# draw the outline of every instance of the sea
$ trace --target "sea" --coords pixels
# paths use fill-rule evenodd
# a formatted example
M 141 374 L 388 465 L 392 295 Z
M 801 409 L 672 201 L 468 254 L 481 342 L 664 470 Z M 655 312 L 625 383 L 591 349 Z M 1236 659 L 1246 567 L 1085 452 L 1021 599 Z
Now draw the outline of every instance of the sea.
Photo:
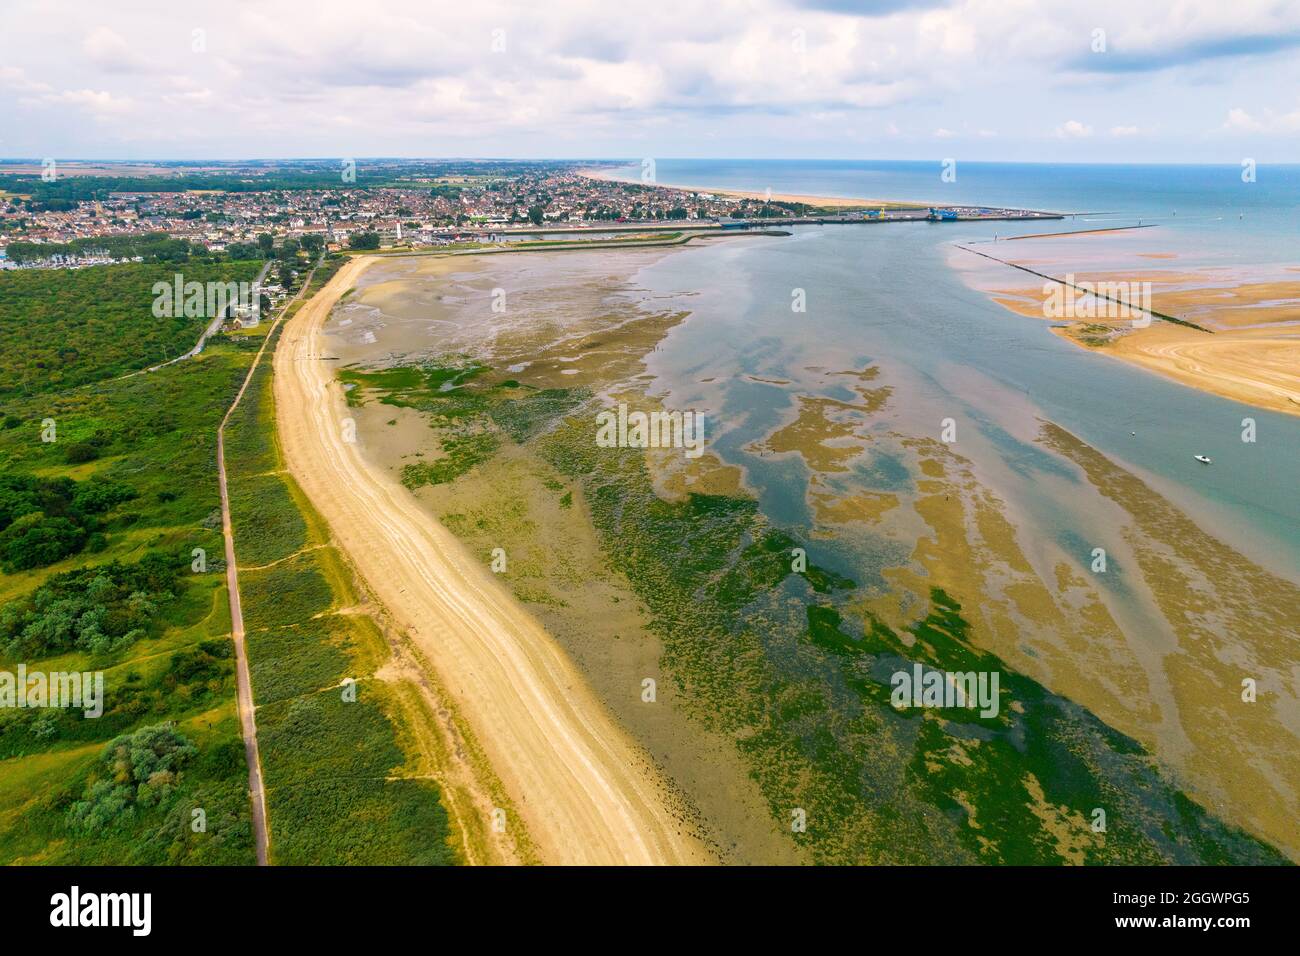
M 633 284 L 667 308 L 678 300 L 693 316 L 666 339 L 648 361 L 652 389 L 671 407 L 712 409 L 723 424 L 712 449 L 742 467 L 771 519 L 797 527 L 814 523 L 790 461 L 756 452 L 755 443 L 789 412 L 791 387 L 766 386 L 764 379 L 825 388 L 814 369 L 879 364 L 896 387 L 891 426 L 928 436 L 950 417 L 970 440 L 963 447 L 1030 527 L 1087 554 L 1101 516 L 1074 511 L 1068 495 L 1048 491 L 1053 465 L 1036 441 L 1040 421 L 1053 421 L 1147 482 L 1216 536 L 1275 573 L 1300 582 L 1300 417 L 1258 409 L 1206 393 L 1062 340 L 1042 320 L 1013 314 L 970 285 L 955 266 L 954 246 L 1049 231 L 1148 225 L 1107 245 L 1176 255 L 1178 267 L 1300 274 L 1300 165 L 1094 165 L 958 162 L 949 182 L 941 162 L 655 159 L 654 172 L 658 184 L 915 202 L 1012 207 L 1065 213 L 1065 221 L 912 223 L 796 226 L 787 240 L 721 242 L 706 255 L 671 255 L 640 270 Z M 640 181 L 644 164 L 639 160 L 605 169 L 612 178 Z M 794 289 L 804 289 L 806 313 L 791 311 Z M 1245 418 L 1254 419 L 1255 441 L 1242 441 Z

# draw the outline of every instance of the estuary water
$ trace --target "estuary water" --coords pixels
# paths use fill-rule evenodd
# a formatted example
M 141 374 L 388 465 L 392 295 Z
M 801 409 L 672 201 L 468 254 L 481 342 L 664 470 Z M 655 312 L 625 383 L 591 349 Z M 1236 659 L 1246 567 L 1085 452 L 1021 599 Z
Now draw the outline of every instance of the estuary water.
M 788 466 L 743 451 L 751 439 L 778 418 L 786 390 L 754 382 L 743 375 L 799 381 L 808 366 L 881 364 L 887 375 L 907 381 L 892 409 L 907 432 L 937 435 L 941 419 L 955 417 L 959 434 L 979 436 L 986 466 L 1020 482 L 1026 503 L 1049 464 L 1033 442 L 1035 419 L 1051 420 L 1146 479 L 1214 533 L 1286 577 L 1300 579 L 1300 417 L 1272 413 L 1199 392 L 1059 339 L 1039 320 L 1013 315 L 967 285 L 952 266 L 953 246 L 1021 233 L 1055 231 L 1053 223 L 963 223 L 795 227 L 791 239 L 729 241 L 706 253 L 666 257 L 639 273 L 635 282 L 661 296 L 678 293 L 694 317 L 670 336 L 650 362 L 669 404 L 683 408 L 702 403 L 724 412 L 717 450 L 745 463 L 753 482 Z M 973 163 L 960 166 L 956 184 L 940 183 L 937 163 L 660 161 L 656 169 L 658 182 L 872 198 L 934 200 L 1111 213 L 1120 221 L 1160 221 L 1140 234 L 1148 249 L 1178 249 L 1202 262 L 1248 266 L 1296 262 L 1300 167 L 1259 167 L 1255 184 L 1242 184 L 1239 167 L 1112 167 Z M 767 502 L 786 519 L 796 518 L 802 497 L 767 493 Z M 1059 224 L 1062 229 L 1102 227 L 1095 214 Z M 805 289 L 807 312 L 792 312 L 792 289 Z M 1257 441 L 1242 442 L 1242 419 L 1256 420 Z M 1058 525 L 1064 521 L 1059 502 L 1044 502 Z M 1198 453 L 1215 459 L 1207 468 L 1193 459 Z

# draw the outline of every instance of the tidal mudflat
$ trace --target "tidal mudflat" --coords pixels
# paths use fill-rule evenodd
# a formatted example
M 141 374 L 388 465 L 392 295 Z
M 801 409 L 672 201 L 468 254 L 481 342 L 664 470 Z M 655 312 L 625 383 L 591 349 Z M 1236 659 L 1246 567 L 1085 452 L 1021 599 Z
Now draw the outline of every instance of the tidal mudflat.
M 393 474 L 521 600 L 575 661 L 598 695 L 670 781 L 672 804 L 724 862 L 1268 862 L 1300 857 L 1292 819 L 1300 727 L 1294 649 L 1300 602 L 1285 520 L 1278 538 L 1230 530 L 1260 502 L 1213 501 L 1152 458 L 1094 445 L 1088 415 L 1057 408 L 1091 402 L 1085 354 L 1032 348 L 1022 358 L 1063 374 L 1049 389 L 1009 386 L 1004 343 L 953 336 L 957 320 L 995 329 L 997 308 L 938 281 L 945 253 L 928 244 L 891 269 L 883 247 L 855 248 L 858 237 L 810 229 L 778 243 L 721 242 L 701 248 L 394 259 L 371 266 L 324 325 L 368 462 Z M 622 405 L 648 413 L 694 411 L 707 421 L 707 451 L 695 458 L 679 448 L 604 447 L 596 438 L 598 413 Z M 918 708 L 898 699 L 898 674 L 998 674 L 991 706 L 975 709 L 949 697 Z M 1153 403 L 1172 387 L 1120 367 L 1122 383 Z

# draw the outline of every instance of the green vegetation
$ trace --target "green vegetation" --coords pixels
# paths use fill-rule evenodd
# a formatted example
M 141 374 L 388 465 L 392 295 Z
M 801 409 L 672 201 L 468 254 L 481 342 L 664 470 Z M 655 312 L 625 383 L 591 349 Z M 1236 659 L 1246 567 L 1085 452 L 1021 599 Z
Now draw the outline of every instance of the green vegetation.
M 64 243 L 37 243 L 21 241 L 9 242 L 6 248 L 6 256 L 15 263 L 39 262 L 58 256 L 85 256 L 99 254 L 116 259 L 132 259 L 138 257 L 145 262 L 184 263 L 193 258 L 210 258 L 206 248 L 183 239 L 173 239 L 163 232 L 80 238 Z
M 1100 323 L 1086 323 L 1080 329 L 1078 335 L 1079 340 L 1090 347 L 1103 347 L 1111 344 L 1118 335 L 1124 331 L 1113 326 Z
M 142 727 L 133 733 L 116 738 L 105 749 L 89 782 L 83 799 L 74 804 L 69 812 L 69 823 L 75 828 L 97 830 L 137 811 L 163 805 L 173 796 L 184 765 L 197 755 L 197 748 L 170 724 Z
M 275 474 L 247 474 L 233 487 L 229 487 L 232 513 L 239 515 L 242 541 L 238 556 L 242 564 L 257 565 L 268 563 L 302 548 L 306 543 L 306 527 L 296 506 L 282 480 Z
M 253 686 L 258 706 L 259 742 L 266 784 L 273 861 L 282 864 L 389 865 L 440 865 L 458 862 L 451 840 L 453 830 L 437 784 L 428 779 L 427 757 L 408 743 L 413 737 L 409 722 L 429 716 L 408 706 L 397 687 L 373 674 L 390 653 L 385 638 L 370 617 L 345 610 L 359 604 L 350 573 L 296 484 L 282 471 L 274 438 L 274 402 L 271 363 L 263 362 L 227 429 L 226 455 Z
M 564 507 L 579 488 L 609 564 L 627 576 L 664 648 L 661 662 L 688 714 L 733 740 L 783 828 L 795 807 L 806 812 L 807 830 L 793 835 L 819 863 L 1279 863 L 1283 856 L 1245 833 L 1225 825 L 1176 788 L 1137 743 L 973 645 L 962 609 L 937 585 L 928 606 L 901 634 L 857 610 L 864 592 L 855 581 L 810 559 L 806 571 L 793 571 L 793 549 L 830 555 L 829 546 L 769 525 L 752 498 L 691 493 L 678 502 L 658 497 L 640 451 L 595 446 L 591 410 L 582 391 L 539 398 L 541 391 L 493 381 L 492 371 L 478 368 L 471 383 L 446 391 L 429 387 L 431 367 L 348 373 L 357 401 L 376 400 L 425 410 L 444 443 L 460 434 L 467 419 L 505 441 L 524 442 L 566 480 L 546 484 Z M 920 665 L 924 671 L 999 673 L 998 711 L 987 718 L 968 708 L 894 708 L 891 677 Z M 1092 830 L 1097 807 L 1108 816 L 1104 833 Z M 453 532 L 471 535 L 472 529 L 450 520 Z
M 496 249 L 506 251 L 510 250 L 523 251 L 534 249 L 591 247 L 596 248 L 624 245 L 661 245 L 682 244 L 690 239 L 692 235 L 676 231 L 662 231 L 656 230 L 652 236 L 637 234 L 597 239 L 585 239 L 580 236 L 576 238 L 519 241 L 498 245 Z
M 433 462 L 408 464 L 402 469 L 401 482 L 408 488 L 445 483 L 453 480 L 489 458 L 497 448 L 497 439 L 493 434 L 485 432 L 471 434 L 446 436 L 442 441 L 443 457 Z
M 54 575 L 30 594 L 0 606 L 0 655 L 9 660 L 40 658 L 75 650 L 97 655 L 112 654 L 160 630 L 160 613 L 172 599 L 179 584 L 178 561 L 153 551 L 138 562 L 125 565 L 115 561 L 106 565 L 79 568 Z
M 692 714 L 735 739 L 780 820 L 788 819 L 791 806 L 806 810 L 809 830 L 796 836 L 821 862 L 1179 863 L 1283 861 L 1276 851 L 1217 821 L 1168 783 L 1137 744 L 1113 731 L 1090 714 L 972 646 L 960 608 L 935 587 L 929 612 L 900 636 L 872 619 L 853 627 L 849 610 L 856 584 L 814 564 L 802 575 L 791 570 L 792 547 L 816 548 L 766 524 L 752 499 L 692 494 L 677 504 L 656 497 L 640 453 L 595 447 L 587 417 L 573 417 L 544 433 L 539 450 L 558 471 L 581 485 L 605 551 L 646 603 L 665 650 L 662 663 L 686 693 Z M 919 664 L 931 669 L 1001 674 L 1001 706 L 997 717 L 982 718 L 972 710 L 895 709 L 890 702 L 891 676 Z M 1095 834 L 1090 827 L 1093 808 L 1106 809 L 1110 828 Z
M 104 515 L 115 507 L 137 497 L 134 488 L 122 482 L 93 478 L 80 484 L 69 478 L 50 479 L 18 474 L 0 474 L 0 568 L 8 573 L 49 565 L 78 552 L 88 543 L 101 549 L 106 540 L 99 529 L 104 523 Z M 82 456 L 67 456 L 70 463 L 84 463 Z
M 4 408 L 18 426 L 0 429 L 0 533 L 5 546 L 6 573 L 0 576 L 0 670 L 104 672 L 104 714 L 90 719 L 79 709 L 9 709 L 0 711 L 0 861 L 76 864 L 248 864 L 253 858 L 245 762 L 235 713 L 233 651 L 223 578 L 215 458 L 216 425 L 237 390 L 257 343 L 216 340 L 198 357 L 149 374 L 106 381 L 100 359 L 75 365 L 75 373 L 55 383 L 31 367 L 26 394 L 9 394 Z M 65 273 L 27 273 L 7 277 L 0 291 L 8 295 L 10 279 L 25 280 L 52 297 L 74 287 L 89 298 L 94 281 L 129 300 L 146 296 L 159 268 L 133 265 Z M 23 317 L 22 338 L 58 349 L 76 337 L 62 311 L 50 304 Z M 141 321 L 133 335 L 100 333 L 115 351 L 108 359 L 124 368 L 145 363 L 133 350 L 150 341 Z M 27 350 L 4 350 L 10 376 Z M 57 441 L 41 441 L 43 420 L 54 419 Z M 105 314 L 125 315 L 118 300 L 106 300 Z M 68 542 L 44 530 L 76 528 Z M 94 456 L 68 453 L 80 444 L 94 448 Z M 58 543 L 55 551 L 32 550 L 41 541 Z
M 359 406 L 372 399 L 397 407 L 413 408 L 427 415 L 439 432 L 441 457 L 431 461 L 404 465 L 401 480 L 409 489 L 453 481 L 492 457 L 504 436 L 521 443 L 552 420 L 576 407 L 586 393 L 568 389 L 539 389 L 523 386 L 516 380 L 483 379 L 486 367 L 472 360 L 453 356 L 423 365 L 370 371 L 347 368 L 338 371 L 350 405 Z
M 151 366 L 190 350 L 211 318 L 178 316 L 160 319 L 153 314 L 154 282 L 172 283 L 176 268 L 166 264 L 128 264 L 72 270 L 29 270 L 7 273 L 0 283 L 0 342 L 12 344 L 0 350 L 0 398 L 6 414 L 14 414 L 14 397 L 63 391 Z M 252 282 L 260 268 L 256 262 L 185 265 L 185 282 Z M 35 429 L 46 415 L 35 414 L 21 421 Z M 96 445 L 93 430 L 84 439 Z

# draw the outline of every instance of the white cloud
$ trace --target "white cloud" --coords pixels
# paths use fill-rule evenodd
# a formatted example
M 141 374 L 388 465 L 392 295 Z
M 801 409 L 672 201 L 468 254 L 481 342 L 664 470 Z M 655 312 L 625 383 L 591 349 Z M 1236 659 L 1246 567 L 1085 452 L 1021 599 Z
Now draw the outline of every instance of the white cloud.
M 82 50 L 88 60 L 105 73 L 143 73 L 152 71 L 152 67 L 149 60 L 129 44 L 125 38 L 107 26 L 99 26 L 82 41 Z
M 23 69 L 11 66 L 2 66 L 0 70 L 0 86 L 19 93 L 47 93 L 53 90 L 48 84 L 29 79 Z
M 1278 133 L 1287 134 L 1300 131 L 1300 109 L 1286 112 L 1279 112 L 1272 110 L 1261 111 L 1258 115 L 1253 115 L 1242 108 L 1234 108 L 1229 110 L 1221 129 L 1228 132 L 1241 133 Z
M 193 0 L 185 5 L 109 5 L 89 0 L 62 0 L 60 16 L 50 16 L 45 0 L 7 0 L 0 64 L 0 122 L 13 151 L 29 141 L 34 154 L 54 140 L 66 154 L 98 154 L 108 130 L 124 146 L 179 129 L 192 139 L 192 155 L 471 155 L 675 155 L 706 154 L 859 155 L 873 132 L 892 156 L 916 159 L 942 139 L 987 158 L 1031 152 L 1077 155 L 1114 148 L 1115 136 L 1185 159 L 1185 144 L 1206 142 L 1205 116 L 1229 115 L 1221 133 L 1285 135 L 1300 79 L 1300 56 L 1220 58 L 1202 74 L 1194 96 L 1163 72 L 1088 72 L 1073 63 L 1088 52 L 1094 27 L 1106 25 L 1109 56 L 1170 49 L 1216 42 L 1232 49 L 1235 38 L 1300 33 L 1300 3 L 1288 9 L 1270 0 L 1235 0 L 1229 12 L 1216 0 L 1181 0 L 1177 5 L 1098 0 L 1085 7 L 1063 0 L 953 0 L 864 18 L 845 3 L 774 0 L 659 0 L 630 18 L 601 0 L 558 0 L 532 5 L 493 0 L 431 8 L 400 0 L 283 0 L 273 5 Z M 1043 117 L 1091 117 L 1101 135 L 1077 118 L 1045 130 Z M 78 130 L 88 110 L 102 120 L 84 137 Z M 204 50 L 192 49 L 193 29 L 204 29 Z M 505 50 L 493 53 L 493 31 L 500 29 Z
M 129 98 L 115 96 L 107 91 L 99 91 L 88 89 L 62 91 L 64 92 L 48 95 L 42 99 L 46 104 L 65 104 L 83 109 L 93 114 L 107 115 L 124 113 L 130 110 L 132 104 Z
M 1091 137 L 1093 133 L 1093 128 L 1089 125 L 1083 123 L 1072 119 L 1057 127 L 1054 134 L 1059 138 L 1064 139 L 1079 139 Z

